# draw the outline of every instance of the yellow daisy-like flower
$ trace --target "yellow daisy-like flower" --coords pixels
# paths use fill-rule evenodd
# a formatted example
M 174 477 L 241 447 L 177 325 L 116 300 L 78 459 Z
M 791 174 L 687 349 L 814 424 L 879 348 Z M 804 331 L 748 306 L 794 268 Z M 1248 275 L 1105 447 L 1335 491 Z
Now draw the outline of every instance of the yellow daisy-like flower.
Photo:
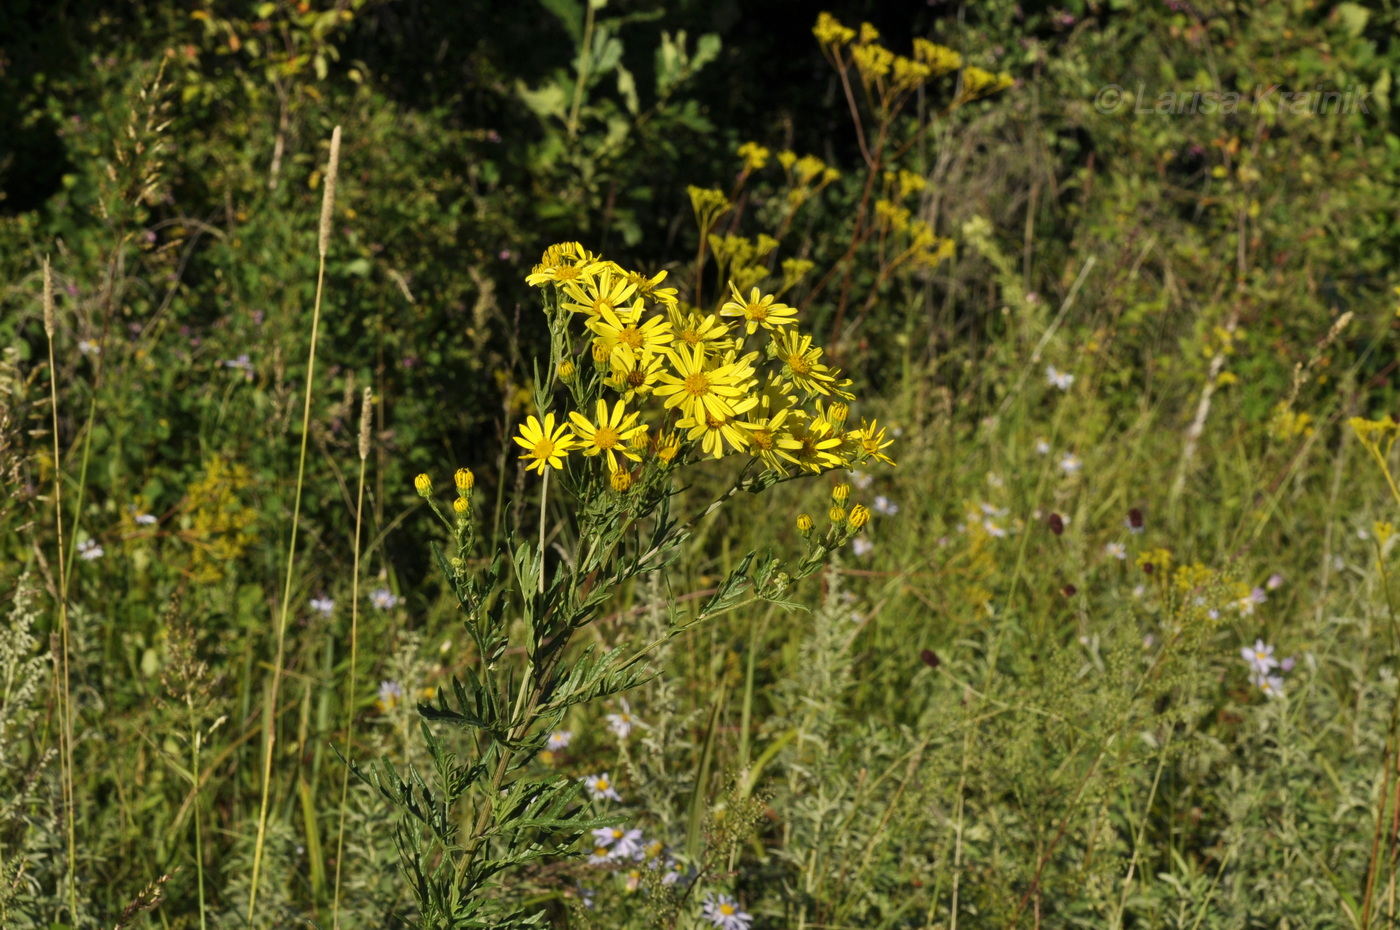
M 546 468 L 561 469 L 564 459 L 577 443 L 565 424 L 555 427 L 554 413 L 546 413 L 543 426 L 535 416 L 531 416 L 520 428 L 519 435 L 513 438 L 516 443 L 527 450 L 519 458 L 533 460 L 526 468 L 543 474 Z
M 841 453 L 842 437 L 832 432 L 828 424 L 814 419 L 793 430 L 793 438 L 798 441 L 799 447 L 792 452 L 793 457 L 801 468 L 814 473 L 848 464 L 847 460 Z
M 734 451 L 744 451 L 752 441 L 752 435 L 736 417 L 753 408 L 757 402 L 757 397 L 749 396 L 740 400 L 735 406 L 736 415 L 719 417 L 704 413 L 703 419 L 684 418 L 677 422 L 677 428 L 687 430 L 687 438 L 692 441 L 699 440 L 704 454 L 718 459 L 726 453 L 726 444 Z
M 744 299 L 734 284 L 730 281 L 733 298 L 721 307 L 720 316 L 741 317 L 746 321 L 746 333 L 752 336 L 760 326 L 770 330 L 778 330 L 795 322 L 796 308 L 777 302 L 773 295 L 760 296 L 760 288 L 752 287 L 748 300 Z
M 823 351 L 820 347 L 812 347 L 812 337 L 792 329 L 773 333 L 772 350 L 775 358 L 783 364 L 782 374 L 809 394 L 831 395 L 839 371 L 831 369 L 820 361 Z
M 588 320 L 587 325 L 598 337 L 595 343 L 606 346 L 612 359 L 629 356 L 634 357 L 661 350 L 672 342 L 674 338 L 670 322 L 657 316 L 644 320 L 643 300 L 638 299 L 630 310 L 605 309 L 595 317 Z
M 597 257 L 586 252 L 577 242 L 557 244 L 548 248 L 543 254 L 541 260 L 526 278 L 527 285 L 535 286 L 550 284 L 561 285 L 589 281 L 599 269 Z
M 886 439 L 886 429 L 878 426 L 878 420 L 866 422 L 863 419 L 860 428 L 852 431 L 848 435 L 859 444 L 860 453 L 864 457 L 892 465 L 896 465 L 893 461 L 883 450 L 893 444 L 893 439 Z
M 655 388 L 659 378 L 663 372 L 664 356 L 660 353 L 636 355 L 613 356 L 610 366 L 609 375 L 604 381 L 605 385 L 621 394 L 624 401 L 631 402 L 636 398 L 650 395 Z
M 663 270 L 648 279 L 643 273 L 635 271 L 628 272 L 627 277 L 628 283 L 635 285 L 639 296 L 649 298 L 666 307 L 675 306 L 678 301 L 676 288 L 661 288 L 657 286 L 666 279 L 668 272 Z
M 784 408 L 771 415 L 751 416 L 739 425 L 749 430 L 753 455 L 759 459 L 767 469 L 781 475 L 787 474 L 789 464 L 796 465 L 798 461 L 793 452 L 801 449 L 802 443 L 794 438 L 787 425 L 790 409 Z
M 623 276 L 609 268 L 604 268 L 595 277 L 563 284 L 565 300 L 560 304 L 563 309 L 599 316 L 605 309 L 615 309 L 625 306 L 638 288 Z
M 734 416 L 734 405 L 748 393 L 748 387 L 753 377 L 753 368 L 743 360 L 730 362 L 707 369 L 705 349 L 701 346 L 690 349 L 683 345 L 666 350 L 676 374 L 662 371 L 654 394 L 664 398 L 667 409 L 679 408 L 685 417 L 696 420 L 706 413 L 718 418 Z
M 610 472 L 616 473 L 618 469 L 617 455 L 621 455 L 633 461 L 640 461 L 640 455 L 629 446 L 629 441 L 636 433 L 645 431 L 645 425 L 636 425 L 638 412 L 626 413 L 625 401 L 614 402 L 610 415 L 606 399 L 598 399 L 596 409 L 596 422 L 592 422 L 580 412 L 575 411 L 570 413 L 571 428 L 585 456 L 591 457 L 601 455 L 606 455 Z
M 732 341 L 729 337 L 730 327 L 713 314 L 703 314 L 678 308 L 667 309 L 672 331 L 678 340 L 691 347 L 703 346 L 714 352 L 724 351 L 732 346 Z

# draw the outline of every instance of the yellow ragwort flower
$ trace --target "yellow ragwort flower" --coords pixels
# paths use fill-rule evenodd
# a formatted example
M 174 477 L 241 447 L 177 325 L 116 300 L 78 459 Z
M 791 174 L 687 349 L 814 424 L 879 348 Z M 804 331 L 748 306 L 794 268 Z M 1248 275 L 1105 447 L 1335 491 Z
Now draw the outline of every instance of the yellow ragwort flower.
M 459 468 L 454 475 L 454 483 L 460 496 L 466 497 L 474 487 L 474 474 L 470 469 L 464 468 Z
M 695 420 L 707 413 L 718 418 L 734 416 L 734 404 L 748 393 L 748 387 L 754 376 L 753 368 L 744 360 L 720 364 L 713 368 L 708 368 L 704 347 L 697 347 L 692 350 L 682 345 L 667 350 L 667 355 L 676 373 L 662 372 L 658 379 L 659 383 L 654 392 L 659 397 L 665 398 L 665 406 L 669 409 L 679 408 L 684 417 Z
M 845 483 L 840 483 L 833 488 L 832 497 L 836 502 L 843 504 L 848 499 L 851 488 L 849 484 Z
M 670 322 L 657 316 L 644 320 L 643 300 L 638 299 L 631 309 L 616 310 L 606 309 L 587 321 L 587 326 L 598 336 L 598 341 L 608 349 L 610 359 L 640 355 L 661 350 L 672 342 L 674 338 Z
M 626 277 L 604 268 L 596 277 L 590 277 L 582 281 L 569 282 L 563 286 L 565 299 L 561 304 L 562 309 L 593 315 L 601 314 L 605 309 L 615 310 L 619 307 L 625 306 L 637 289 L 636 285 L 629 282 Z
M 546 468 L 562 469 L 563 460 L 577 443 L 566 425 L 555 426 L 554 413 L 546 413 L 543 426 L 533 414 L 520 428 L 519 435 L 513 438 L 516 443 L 527 450 L 519 458 L 532 460 L 526 468 L 543 474 Z
M 808 534 L 812 531 L 814 524 L 812 517 L 805 513 L 800 513 L 796 519 L 796 525 L 799 532 L 804 536 Z
M 856 505 L 852 509 L 849 515 L 849 524 L 852 529 L 859 530 L 868 523 L 871 513 L 869 509 L 863 505 Z
M 752 336 L 760 326 L 769 330 L 778 330 L 795 322 L 796 308 L 777 302 L 773 295 L 761 295 L 759 288 L 753 287 L 746 301 L 731 280 L 731 291 L 733 298 L 721 306 L 720 315 L 727 317 L 742 317 L 746 322 L 746 333 Z
M 420 496 L 426 499 L 432 494 L 432 483 L 430 477 L 426 474 L 418 474 L 414 480 L 414 485 L 417 492 Z
M 614 473 L 618 471 L 617 455 L 621 455 L 633 461 L 640 461 L 640 455 L 629 446 L 628 442 L 636 433 L 646 430 L 645 425 L 637 425 L 638 412 L 627 413 L 623 400 L 614 401 L 610 414 L 606 400 L 600 398 L 596 405 L 596 419 L 592 422 L 578 410 L 570 413 L 571 429 L 586 457 L 606 455 L 609 471 Z
M 740 146 L 736 153 L 744 160 L 744 172 L 750 172 L 760 170 L 765 166 L 770 155 L 770 150 L 754 142 L 747 142 Z
M 847 514 L 843 507 L 837 506 L 832 506 L 829 510 L 828 515 L 828 519 L 831 524 L 838 525 L 844 523 L 847 518 Z
M 812 347 L 812 336 L 802 334 L 795 329 L 778 331 L 773 334 L 771 351 L 776 359 L 783 364 L 783 375 L 810 395 L 831 395 L 840 372 L 827 366 L 820 361 L 823 351 L 820 347 Z

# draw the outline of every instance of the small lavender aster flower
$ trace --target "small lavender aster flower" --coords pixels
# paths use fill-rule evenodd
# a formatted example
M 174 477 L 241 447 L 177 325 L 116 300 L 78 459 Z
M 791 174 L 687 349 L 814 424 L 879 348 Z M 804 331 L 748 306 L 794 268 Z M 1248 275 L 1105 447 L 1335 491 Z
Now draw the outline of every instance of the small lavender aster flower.
M 851 541 L 853 553 L 856 557 L 863 557 L 869 554 L 873 549 L 873 543 L 864 537 L 857 537 Z
M 1058 371 L 1054 366 L 1048 366 L 1046 371 L 1048 380 L 1051 385 L 1062 391 L 1068 391 L 1071 387 L 1074 381 L 1074 376 L 1070 373 Z
M 78 553 L 81 558 L 90 561 L 98 559 L 104 556 L 105 551 L 102 547 L 96 540 L 89 538 L 80 543 L 78 547 Z
M 1284 684 L 1281 676 L 1260 676 L 1256 682 L 1267 698 L 1274 699 L 1280 699 L 1284 697 Z
M 1126 548 L 1122 543 L 1114 542 L 1110 542 L 1105 545 L 1104 551 L 1107 556 L 1121 560 L 1126 560 Z
M 600 775 L 589 775 L 581 778 L 593 799 L 598 800 L 607 799 L 620 802 L 622 799 L 613 786 L 610 778 L 610 774 L 605 772 Z
M 572 731 L 564 730 L 552 732 L 548 739 L 547 746 L 550 751 L 560 750 L 568 747 L 574 735 Z
M 1278 661 L 1273 657 L 1274 647 L 1264 643 L 1263 639 L 1257 639 L 1253 647 L 1245 647 L 1241 649 L 1241 655 L 1250 665 L 1252 674 L 1263 676 L 1279 665 Z
M 371 600 L 374 606 L 380 610 L 387 610 L 393 608 L 400 602 L 400 598 L 392 593 L 389 589 L 381 587 L 371 592 Z
M 622 709 L 621 713 L 607 715 L 608 727 L 619 739 L 626 739 L 634 726 L 645 727 L 647 726 L 632 716 L 630 712 L 630 706 L 625 698 L 621 701 Z
M 322 597 L 310 600 L 310 607 L 324 615 L 329 616 L 333 609 L 335 601 L 323 595 Z
M 382 680 L 378 690 L 377 704 L 381 710 L 387 710 L 397 705 L 403 698 L 404 690 L 401 684 L 392 680 Z
M 134 515 L 134 522 L 139 525 L 153 525 L 158 522 L 156 517 L 154 515 L 147 513 L 138 513 Z
M 876 512 L 883 515 L 896 515 L 900 510 L 899 505 L 882 495 L 877 495 L 872 503 L 872 509 Z
M 1062 457 L 1059 464 L 1060 469 L 1068 475 L 1072 475 L 1078 472 L 1082 467 L 1082 461 L 1078 456 L 1071 452 L 1066 452 Z
M 1269 590 L 1275 590 L 1282 586 L 1285 581 L 1284 576 L 1278 573 L 1274 573 L 1267 579 L 1265 587 Z
M 1035 440 L 1034 448 L 1035 452 L 1040 455 L 1048 455 L 1051 451 L 1051 445 L 1045 438 L 1040 437 Z
M 712 895 L 706 897 L 702 910 L 702 916 L 720 930 L 748 930 L 753 919 L 751 915 L 739 909 L 738 901 L 727 895 Z

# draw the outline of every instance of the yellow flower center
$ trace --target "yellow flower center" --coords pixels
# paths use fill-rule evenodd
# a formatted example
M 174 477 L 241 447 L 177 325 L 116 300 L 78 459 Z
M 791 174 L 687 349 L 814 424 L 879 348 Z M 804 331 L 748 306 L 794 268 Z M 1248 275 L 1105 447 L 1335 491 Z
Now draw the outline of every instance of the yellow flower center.
M 617 430 L 609 426 L 604 425 L 599 427 L 595 432 L 593 438 L 594 445 L 600 449 L 605 450 L 611 449 L 618 445 L 620 439 L 620 435 Z
M 710 392 L 711 382 L 708 376 L 701 372 L 696 372 L 691 374 L 685 379 L 684 386 L 686 392 L 693 396 L 698 397 Z
M 620 839 L 624 834 L 622 830 L 618 828 L 614 828 L 611 832 L 614 839 Z
M 565 282 L 577 279 L 581 273 L 576 266 L 556 266 L 554 278 L 557 282 Z
M 607 791 L 610 786 L 609 781 L 605 778 L 599 778 L 597 781 L 595 786 L 598 791 Z
M 684 342 L 692 347 L 698 345 L 703 341 L 698 331 L 694 329 L 687 329 L 680 333 L 679 338 Z
M 766 320 L 768 316 L 768 308 L 761 303 L 750 303 L 746 305 L 745 312 L 746 319 L 750 320 L 759 321 Z
M 619 331 L 618 336 L 618 342 L 634 350 L 640 349 L 644 342 L 644 339 L 641 331 L 634 327 L 629 327 Z
M 795 375 L 805 375 L 811 372 L 811 364 L 800 354 L 795 353 L 787 356 L 786 363 L 790 371 Z
M 543 438 L 535 444 L 532 450 L 532 455 L 538 459 L 545 459 L 553 456 L 555 449 L 555 443 L 551 440 L 547 438 Z
M 602 297 L 598 297 L 593 300 L 592 308 L 593 312 L 600 315 L 606 310 L 610 311 L 615 309 L 612 302 Z
M 761 429 L 753 432 L 752 439 L 753 444 L 760 449 L 766 451 L 773 450 L 774 444 L 772 433 L 768 430 Z
M 727 903 L 722 903 L 719 908 L 720 913 L 726 916 L 731 916 L 736 913 L 736 909 L 734 906 Z
M 628 386 L 634 389 L 642 386 L 645 382 L 645 374 L 640 370 L 634 369 L 626 373 L 626 382 Z
M 867 438 L 861 441 L 862 448 L 867 453 L 872 454 L 879 451 L 879 445 L 878 440 Z

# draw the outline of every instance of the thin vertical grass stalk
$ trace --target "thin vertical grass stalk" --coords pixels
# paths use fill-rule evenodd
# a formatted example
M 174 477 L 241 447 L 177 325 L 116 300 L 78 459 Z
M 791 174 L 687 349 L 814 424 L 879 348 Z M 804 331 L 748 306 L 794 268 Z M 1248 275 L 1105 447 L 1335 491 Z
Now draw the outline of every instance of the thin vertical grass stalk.
M 200 756 L 201 734 L 196 725 L 193 703 L 187 696 L 187 705 L 190 715 L 192 755 L 192 766 L 194 795 L 193 810 L 196 844 L 195 857 L 199 910 L 200 930 L 206 930 L 206 909 L 203 861 L 202 827 L 199 803 L 200 771 Z
M 43 266 L 43 315 L 49 361 L 54 466 L 54 494 L 53 501 L 56 530 L 59 580 L 58 595 L 61 653 L 61 676 L 60 707 L 62 790 L 66 811 L 66 834 L 69 870 L 69 897 L 70 919 L 77 922 L 76 887 L 77 865 L 76 861 L 75 804 L 69 646 L 70 628 L 66 602 L 68 589 L 61 496 L 61 454 L 60 450 L 54 340 L 56 329 L 56 315 L 51 264 L 46 256 Z
M 276 711 L 285 652 L 285 635 L 295 568 L 296 545 L 308 442 L 310 409 L 313 386 L 325 266 L 334 201 L 341 135 L 340 127 L 336 126 L 332 134 L 328 166 L 323 189 L 323 200 L 318 231 L 318 248 L 319 258 L 304 398 L 304 405 L 297 478 L 284 588 L 276 628 L 276 643 L 269 704 L 270 712 L 266 732 L 261 794 L 248 905 L 248 918 L 251 923 L 255 911 L 266 831 L 266 826 L 276 734 Z
M 340 802 L 333 899 L 333 930 L 338 930 L 340 923 L 340 900 L 345 828 L 345 817 L 353 740 L 357 664 L 358 612 L 358 591 L 363 499 L 367 459 L 370 448 L 370 425 L 372 409 L 372 389 L 365 388 L 363 395 L 360 423 L 358 451 L 360 462 L 358 481 L 353 549 L 350 664 L 346 696 L 346 716 L 345 761 Z

